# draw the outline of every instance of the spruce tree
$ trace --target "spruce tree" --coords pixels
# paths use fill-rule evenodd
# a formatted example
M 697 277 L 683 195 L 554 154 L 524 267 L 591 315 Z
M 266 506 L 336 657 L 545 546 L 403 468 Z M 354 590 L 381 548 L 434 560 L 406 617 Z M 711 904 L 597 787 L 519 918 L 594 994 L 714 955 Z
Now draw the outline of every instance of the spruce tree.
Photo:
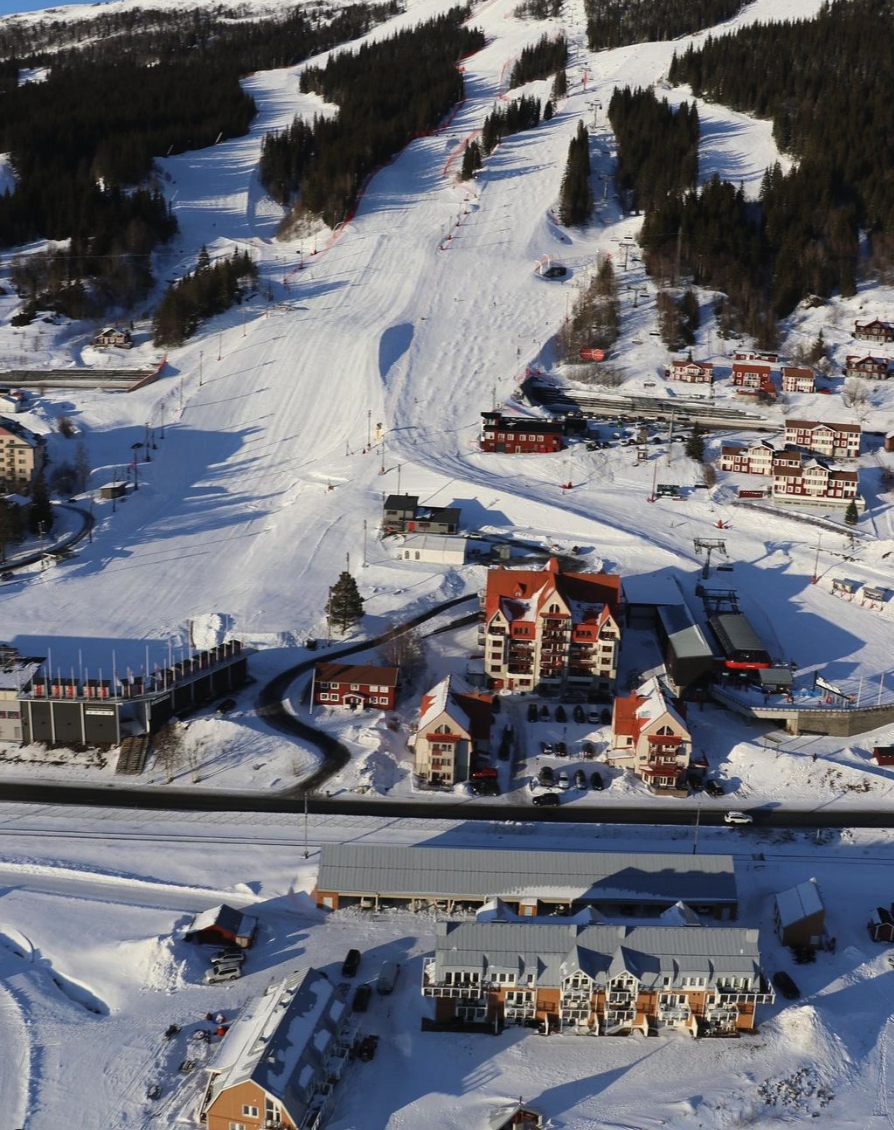
M 589 137 L 582 121 L 579 121 L 576 134 L 569 145 L 566 167 L 560 191 L 559 214 L 560 222 L 565 225 L 576 225 L 585 224 L 593 208 L 593 197 L 589 181 L 590 171 L 589 148 Z
M 482 159 L 481 150 L 476 140 L 472 140 L 466 147 L 464 151 L 461 173 L 461 179 L 465 181 L 470 179 L 482 168 Z
M 51 531 L 54 521 L 54 514 L 50 502 L 43 465 L 36 472 L 32 483 L 31 496 L 31 503 L 29 515 L 29 527 L 32 534 L 37 534 L 42 531 L 47 534 Z
M 855 501 L 851 499 L 845 512 L 844 519 L 845 523 L 851 526 L 855 526 L 857 524 L 859 517 L 858 509 Z
M 686 455 L 690 458 L 700 463 L 704 461 L 705 448 L 704 447 L 704 434 L 701 428 L 696 424 L 691 435 L 686 444 L 685 449 Z
M 342 635 L 350 627 L 360 621 L 364 614 L 363 603 L 355 579 L 346 571 L 342 571 L 337 581 L 330 589 L 326 612 L 331 625 L 338 628 Z

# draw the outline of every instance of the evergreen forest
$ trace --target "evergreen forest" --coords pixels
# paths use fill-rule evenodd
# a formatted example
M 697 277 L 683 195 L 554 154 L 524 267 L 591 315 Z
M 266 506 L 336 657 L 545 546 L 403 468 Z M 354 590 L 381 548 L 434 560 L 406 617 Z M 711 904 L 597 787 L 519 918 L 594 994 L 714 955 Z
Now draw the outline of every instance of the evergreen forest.
M 154 344 L 164 347 L 179 345 L 194 333 L 201 321 L 223 312 L 241 297 L 241 280 L 255 281 L 257 270 L 248 253 L 235 251 L 231 257 L 219 259 L 212 264 L 206 249 L 202 248 L 196 270 L 169 286 L 165 292 L 156 310 L 153 322 Z
M 629 210 L 651 209 L 670 193 L 683 191 L 696 186 L 698 171 L 699 120 L 696 106 L 683 101 L 675 112 L 664 98 L 659 102 L 652 91 L 626 87 L 622 90 L 616 87 L 609 104 L 608 116 L 618 142 L 617 187 Z
M 552 36 L 545 34 L 538 43 L 524 48 L 515 63 L 510 76 L 509 85 L 513 89 L 532 81 L 545 78 L 564 68 L 567 60 L 567 43 L 564 35 Z
M 744 6 L 743 0 L 585 0 L 588 44 L 591 50 L 601 50 L 643 42 L 669 40 L 707 28 L 729 19 Z
M 459 59 L 480 49 L 485 43 L 481 30 L 462 26 L 469 9 L 457 7 L 431 21 L 375 43 L 365 44 L 358 50 L 331 56 L 324 67 L 307 68 L 301 75 L 301 90 L 315 93 L 340 107 L 336 117 L 316 117 L 310 126 L 295 123 L 287 130 L 267 135 L 263 141 L 260 173 L 263 185 L 280 202 L 299 197 L 294 210 L 319 216 L 330 226 L 336 226 L 350 212 L 366 176 L 397 153 L 410 141 L 433 130 L 463 95 L 463 77 L 457 66 Z
M 0 33 L 0 151 L 9 153 L 16 180 L 15 189 L 0 196 L 0 246 L 12 247 L 39 238 L 71 241 L 71 248 L 48 265 L 53 285 L 44 291 L 28 291 L 25 320 L 41 305 L 76 317 L 99 314 L 110 303 L 127 307 L 140 300 L 151 286 L 150 252 L 176 232 L 176 223 L 159 190 L 145 186 L 156 157 L 203 147 L 246 132 L 255 113 L 254 100 L 242 90 L 238 79 L 254 70 L 288 65 L 360 33 L 396 9 L 394 2 L 378 10 L 363 3 L 346 8 L 326 23 L 301 14 L 255 23 L 225 18 L 224 10 L 173 12 L 136 10 L 104 14 L 93 20 L 5 25 Z M 20 71 L 24 68 L 48 68 L 44 81 L 18 84 Z M 83 45 L 56 49 L 56 44 L 77 42 L 83 36 Z

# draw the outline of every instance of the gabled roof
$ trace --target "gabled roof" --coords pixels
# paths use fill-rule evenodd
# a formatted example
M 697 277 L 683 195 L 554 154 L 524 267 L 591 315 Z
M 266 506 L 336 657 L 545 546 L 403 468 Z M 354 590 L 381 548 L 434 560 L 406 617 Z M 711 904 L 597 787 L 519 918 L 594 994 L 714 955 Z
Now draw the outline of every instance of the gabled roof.
M 454 675 L 448 675 L 422 697 L 420 704 L 420 715 L 417 731 L 423 734 L 439 715 L 446 712 L 456 724 L 474 738 L 488 739 L 493 718 L 492 695 L 475 696 Z
M 651 678 L 637 690 L 626 696 L 620 696 L 615 699 L 614 708 L 613 730 L 615 734 L 632 736 L 634 744 L 643 730 L 652 722 L 666 713 L 672 718 L 683 731 L 688 733 L 686 725 L 671 699 L 657 678 Z
M 860 434 L 861 428 L 859 424 L 824 421 L 799 420 L 790 418 L 784 421 L 786 429 L 809 430 L 828 430 L 834 433 L 848 432 Z
M 222 903 L 221 905 L 208 909 L 196 915 L 185 931 L 185 936 L 188 937 L 192 934 L 216 927 L 236 935 L 239 931 L 243 916 L 242 912 Z
M 714 367 L 713 362 L 703 362 L 694 360 L 690 354 L 687 358 L 673 360 L 671 365 L 675 368 L 694 366 L 702 370 L 712 371 Z
M 383 505 L 383 509 L 388 510 L 412 510 L 415 514 L 418 504 L 418 496 L 392 494 L 387 496 Z
M 399 668 L 368 665 L 353 665 L 334 662 L 316 664 L 315 673 L 315 679 L 319 681 L 353 683 L 364 685 L 397 686 L 399 675 Z
M 232 1025 L 211 1067 L 214 1077 L 211 1087 L 209 1107 L 223 1092 L 250 1080 L 282 1104 L 292 1121 L 299 1125 L 313 1093 L 314 1083 L 332 1053 L 347 1005 L 325 975 L 309 967 L 269 987 L 264 995 L 249 1001 Z
M 499 609 L 508 620 L 534 620 L 556 594 L 570 608 L 575 623 L 591 622 L 602 623 L 608 613 L 617 620 L 620 595 L 620 576 L 604 574 L 562 572 L 556 558 L 551 558 L 544 568 L 537 570 L 512 569 L 503 567 L 492 568 L 488 571 L 485 604 L 485 616 L 488 621 Z
M 820 896 L 816 878 L 808 880 L 777 894 L 775 898 L 776 906 L 780 921 L 783 927 L 790 925 L 812 916 L 824 912 L 824 907 Z

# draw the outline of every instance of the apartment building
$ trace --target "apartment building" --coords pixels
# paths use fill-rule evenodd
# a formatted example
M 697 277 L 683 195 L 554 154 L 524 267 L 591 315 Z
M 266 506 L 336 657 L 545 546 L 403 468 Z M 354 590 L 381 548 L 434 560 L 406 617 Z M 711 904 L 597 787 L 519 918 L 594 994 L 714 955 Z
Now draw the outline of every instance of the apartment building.
M 721 446 L 720 467 L 722 471 L 767 475 L 771 474 L 773 462 L 777 453 L 775 445 L 771 440 L 758 440 L 746 446 L 734 444 Z
M 483 608 L 483 641 L 485 648 L 485 670 L 493 689 L 516 691 L 553 690 L 585 692 L 589 690 L 612 691 L 616 677 L 620 645 L 620 577 L 601 574 L 563 572 L 554 557 L 542 570 L 518 570 L 500 567 L 489 570 Z
M 25 495 L 29 494 L 36 474 L 45 462 L 45 439 L 29 431 L 17 422 L 0 417 L 0 493 L 17 493 Z
M 782 391 L 788 393 L 812 393 L 816 391 L 816 378 L 814 370 L 805 367 L 786 366 L 782 367 Z
M 784 442 L 814 453 L 831 458 L 857 458 L 860 452 L 861 438 L 861 429 L 860 424 L 790 419 L 785 420 Z
M 799 466 L 785 466 L 774 462 L 772 488 L 773 501 L 786 503 L 825 502 L 845 506 L 858 499 L 858 472 L 836 467 L 821 459 L 803 456 Z
M 694 361 L 690 352 L 687 358 L 673 360 L 671 366 L 666 372 L 667 379 L 674 381 L 688 383 L 713 383 L 713 363 Z
M 475 754 L 487 755 L 490 748 L 490 737 L 493 719 L 491 695 L 475 695 L 452 676 L 447 676 L 421 698 L 419 718 L 413 740 L 415 774 L 431 785 L 451 785 L 469 778 Z
M 438 922 L 434 955 L 424 963 L 422 993 L 435 1001 L 435 1020 L 445 1023 L 459 1021 L 495 1024 L 533 1024 L 545 1031 L 576 1030 L 594 1035 L 656 1034 L 669 1030 L 684 1031 L 694 1036 L 735 1033 L 755 1030 L 757 1006 L 774 1001 L 773 989 L 762 971 L 757 929 L 668 926 L 631 927 L 602 925 L 556 924 L 554 918 L 528 922 Z
M 688 794 L 686 781 L 692 752 L 692 740 L 683 716 L 684 706 L 675 700 L 657 678 L 650 678 L 637 690 L 628 695 L 616 697 L 613 706 L 611 759 L 618 765 L 631 769 L 655 794 Z

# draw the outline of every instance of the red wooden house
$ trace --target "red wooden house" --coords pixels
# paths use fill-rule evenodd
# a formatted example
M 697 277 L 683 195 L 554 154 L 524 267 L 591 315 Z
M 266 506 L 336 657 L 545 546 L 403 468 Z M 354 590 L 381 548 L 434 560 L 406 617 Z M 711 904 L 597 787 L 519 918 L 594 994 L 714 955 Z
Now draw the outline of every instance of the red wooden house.
M 370 707 L 385 710 L 394 709 L 399 681 L 399 672 L 397 668 L 366 665 L 353 665 L 330 662 L 317 664 L 314 672 L 313 701 L 315 705 L 334 706 L 346 706 L 353 709 Z
M 257 930 L 258 918 L 244 914 L 240 911 L 224 904 L 196 914 L 184 934 L 184 940 L 199 944 L 226 945 L 247 948 L 251 946 Z
M 880 357 L 850 355 L 846 356 L 845 370 L 846 377 L 877 379 L 887 379 L 890 375 L 888 359 Z
M 887 343 L 894 342 L 894 324 L 882 321 L 878 318 L 866 323 L 855 322 L 853 337 L 858 340 Z
M 505 417 L 498 411 L 482 413 L 483 422 L 480 443 L 482 451 L 504 453 L 549 453 L 563 449 L 563 425 L 561 421 L 539 419 L 528 417 Z
M 755 394 L 762 392 L 772 397 L 776 397 L 776 390 L 772 380 L 772 368 L 770 364 L 759 361 L 751 360 L 747 361 L 735 361 L 732 366 L 731 375 L 732 384 L 739 389 L 740 393 Z

